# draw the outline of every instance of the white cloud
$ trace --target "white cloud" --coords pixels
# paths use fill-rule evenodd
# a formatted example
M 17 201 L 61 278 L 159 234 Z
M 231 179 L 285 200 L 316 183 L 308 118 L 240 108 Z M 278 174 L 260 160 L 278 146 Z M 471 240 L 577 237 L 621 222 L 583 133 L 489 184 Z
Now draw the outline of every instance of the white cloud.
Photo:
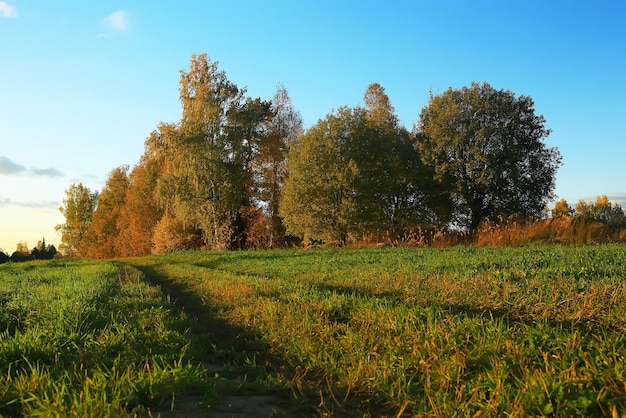
M 129 13 L 123 10 L 119 10 L 107 16 L 103 21 L 104 24 L 112 29 L 117 30 L 125 30 L 129 29 L 131 24 L 130 19 Z
M 19 14 L 16 7 L 11 5 L 4 1 L 0 1 L 0 17 L 9 18 L 17 17 Z

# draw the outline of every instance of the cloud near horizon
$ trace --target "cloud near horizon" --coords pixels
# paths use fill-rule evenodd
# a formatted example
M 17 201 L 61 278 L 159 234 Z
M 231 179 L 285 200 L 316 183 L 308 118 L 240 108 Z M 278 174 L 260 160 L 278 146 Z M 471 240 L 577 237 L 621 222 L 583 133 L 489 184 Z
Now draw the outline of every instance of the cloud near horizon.
M 0 156 L 0 174 L 6 174 L 8 175 L 22 173 L 26 171 L 26 167 L 22 165 L 16 163 L 4 156 Z
M 40 169 L 36 168 L 32 168 L 31 171 L 34 174 L 38 176 L 57 177 L 62 177 L 65 175 L 56 169 L 51 167 L 48 168 Z
M 51 201 L 46 200 L 25 202 L 21 201 L 12 201 L 11 199 L 0 196 L 0 207 L 11 206 L 16 206 L 24 208 L 35 209 L 39 210 L 44 209 L 53 209 L 57 210 L 61 204 L 57 201 Z
M 0 1 L 0 17 L 5 18 L 14 18 L 19 16 L 19 14 L 16 7 L 11 5 L 5 1 Z
M 51 167 L 45 168 L 32 168 L 29 170 L 23 165 L 14 162 L 5 156 L 0 156 L 0 174 L 9 175 L 15 175 L 20 174 L 29 173 L 36 176 L 51 177 L 51 178 L 58 177 L 62 177 L 65 175 L 55 168 Z

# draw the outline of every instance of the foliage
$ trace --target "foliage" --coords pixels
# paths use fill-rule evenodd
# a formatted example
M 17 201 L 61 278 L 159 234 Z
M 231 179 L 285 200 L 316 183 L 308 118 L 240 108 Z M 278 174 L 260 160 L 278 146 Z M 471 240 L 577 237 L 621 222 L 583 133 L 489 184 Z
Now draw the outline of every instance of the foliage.
M 208 244 L 217 247 L 226 247 L 228 243 L 224 242 L 242 200 L 244 184 L 241 174 L 241 161 L 245 145 L 240 137 L 228 136 L 227 127 L 230 117 L 242 104 L 242 93 L 237 86 L 228 80 L 224 72 L 218 70 L 218 64 L 210 61 L 206 54 L 192 56 L 190 70 L 181 72 L 180 83 L 180 98 L 183 109 L 181 122 L 177 126 L 160 124 L 159 132 L 165 154 L 165 171 L 158 180 L 157 195 L 159 203 L 179 219 L 204 231 Z
M 96 211 L 98 198 L 98 192 L 93 192 L 86 187 L 81 183 L 77 184 L 72 184 L 66 191 L 66 197 L 63 201 L 63 206 L 59 208 L 65 219 L 65 223 L 56 226 L 55 228 L 61 235 L 60 251 L 66 255 L 82 256 L 81 247 L 84 243 L 84 239 L 88 229 L 91 224 L 94 212 Z
M 241 215 L 241 208 L 250 207 L 257 198 L 261 173 L 257 169 L 256 178 L 252 168 L 255 160 L 269 145 L 265 146 L 268 130 L 266 125 L 272 114 L 271 103 L 258 99 L 244 98 L 245 90 L 241 90 L 220 71 L 216 62 L 211 62 L 206 54 L 192 56 L 190 71 L 181 71 L 180 84 L 180 98 L 182 105 L 182 119 L 178 125 L 160 124 L 156 137 L 151 138 L 147 144 L 147 152 L 157 155 L 164 167 L 157 181 L 157 202 L 169 213 L 177 217 L 180 222 L 201 230 L 206 246 L 212 248 L 245 248 L 245 239 L 248 227 Z M 274 163 L 281 164 L 279 154 Z M 275 140 L 283 140 L 274 135 Z
M 444 189 L 448 191 L 454 203 L 457 225 L 474 232 L 484 219 L 495 220 L 500 216 L 518 215 L 540 217 L 546 203 L 553 195 L 556 170 L 560 166 L 561 158 L 557 148 L 547 148 L 542 140 L 549 135 L 543 116 L 535 114 L 533 99 L 527 96 L 516 97 L 511 91 L 497 90 L 488 84 L 473 82 L 470 87 L 456 89 L 450 88 L 441 95 L 431 94 L 428 105 L 422 110 L 415 132 L 418 137 L 418 146 L 425 163 L 433 167 L 436 179 Z
M 158 254 L 176 251 L 179 251 L 197 248 L 201 247 L 201 232 L 195 228 L 191 228 L 186 226 L 174 216 L 169 214 L 164 214 L 156 225 L 152 239 L 153 253 Z
M 287 173 L 286 163 L 287 153 L 291 144 L 302 130 L 302 120 L 300 115 L 293 107 L 288 93 L 284 85 L 280 84 L 271 102 L 271 115 L 265 123 L 265 132 L 258 143 L 258 153 L 250 162 L 250 168 L 253 184 L 250 200 L 255 207 L 260 208 L 262 212 L 255 215 L 248 231 L 248 241 L 252 248 L 273 248 L 283 246 L 284 237 L 286 233 L 279 210 L 283 186 Z
M 81 252 L 84 256 L 88 256 L 98 258 L 109 258 L 113 257 L 117 254 L 116 245 L 120 231 L 118 223 L 124 207 L 127 192 L 129 185 L 128 166 L 121 166 L 111 171 L 104 187 L 101 191 L 98 196 L 97 208 L 93 215 L 92 220 L 86 233 L 84 242 L 81 246 Z
M 584 200 L 581 200 L 577 203 L 575 211 L 576 215 L 590 221 L 596 221 L 615 227 L 624 226 L 626 223 L 624 217 L 624 212 L 620 205 L 616 203 L 611 203 L 606 195 L 598 196 L 595 203 L 589 203 Z
M 344 107 L 330 114 L 298 138 L 293 144 L 288 155 L 288 172 L 281 204 L 281 212 L 289 232 L 305 237 L 305 241 L 316 240 L 345 244 L 349 237 L 384 236 L 388 233 L 399 235 L 409 226 L 425 223 L 441 222 L 440 212 L 428 205 L 432 186 L 432 175 L 421 162 L 408 132 L 400 126 L 388 98 L 380 84 L 374 83 L 368 87 L 364 98 L 367 108 L 352 108 Z
M 362 112 L 358 109 L 353 110 L 343 107 L 335 114 L 328 115 L 326 119 L 321 120 L 293 143 L 290 148 L 287 167 L 289 174 L 285 183 L 280 210 L 288 232 L 305 237 L 305 241 L 320 240 L 345 244 L 348 235 L 354 228 L 354 212 L 357 204 L 353 185 L 358 173 L 358 168 L 347 151 L 346 142 L 348 136 L 354 137 L 358 128 L 358 119 L 362 117 Z
M 127 188 L 123 206 L 120 211 L 117 223 L 118 234 L 115 246 L 116 255 L 123 257 L 145 255 L 152 253 L 153 235 L 157 224 L 163 215 L 156 202 L 155 190 L 159 174 L 159 163 L 153 159 L 145 158 L 131 170 L 129 177 L 129 184 Z
M 56 228 L 63 234 L 61 250 L 68 255 L 103 258 L 140 255 L 187 249 L 238 249 L 281 248 L 292 242 L 335 244 L 360 243 L 434 242 L 435 235 L 460 236 L 453 242 L 468 241 L 464 232 L 475 233 L 483 220 L 490 223 L 511 217 L 538 218 L 553 195 L 555 176 L 562 158 L 556 148 L 547 148 L 543 141 L 549 134 L 543 116 L 535 115 L 533 99 L 479 83 L 431 96 L 412 132 L 402 126 L 384 89 L 378 82 L 369 85 L 363 97 L 364 106 L 338 108 L 305 131 L 299 113 L 294 109 L 285 87 L 281 83 L 271 101 L 246 96 L 246 90 L 236 86 L 207 54 L 193 54 L 189 69 L 180 71 L 181 120 L 173 123 L 161 122 L 146 140 L 142 160 L 130 171 L 126 165 L 113 170 L 100 196 L 81 185 L 72 185 L 61 209 L 67 221 Z
M 574 214 L 574 209 L 571 208 L 565 199 L 560 199 L 562 200 L 557 201 L 552 211 L 552 217 L 570 216 Z

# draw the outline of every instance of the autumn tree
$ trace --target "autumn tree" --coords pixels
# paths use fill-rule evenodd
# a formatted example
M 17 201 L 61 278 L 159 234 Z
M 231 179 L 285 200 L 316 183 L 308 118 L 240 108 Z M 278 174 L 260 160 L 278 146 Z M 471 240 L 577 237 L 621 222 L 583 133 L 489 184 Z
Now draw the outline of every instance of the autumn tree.
M 228 80 L 224 72 L 219 70 L 217 63 L 210 61 L 206 54 L 192 56 L 189 71 L 181 71 L 180 84 L 180 98 L 182 105 L 182 119 L 178 125 L 161 124 L 159 128 L 159 149 L 166 154 L 164 171 L 157 184 L 157 199 L 166 211 L 177 217 L 182 223 L 196 227 L 203 231 L 206 244 L 214 248 L 229 248 L 232 244 L 239 209 L 246 203 L 247 171 L 251 156 L 254 151 L 260 124 L 269 105 L 259 100 L 244 100 L 244 91 Z
M 269 116 L 265 123 L 265 133 L 259 137 L 257 153 L 251 161 L 250 170 L 253 182 L 252 202 L 256 209 L 250 227 L 249 239 L 254 240 L 253 245 L 260 247 L 267 247 L 271 248 L 283 245 L 283 241 L 286 231 L 279 211 L 279 207 L 283 185 L 287 173 L 286 160 L 289 145 L 302 130 L 302 120 L 300 115 L 293 107 L 288 93 L 284 85 L 280 84 L 271 102 Z
M 156 203 L 156 186 L 159 174 L 159 162 L 144 155 L 139 163 L 131 171 L 129 175 L 129 182 L 123 204 L 117 222 L 117 227 L 119 232 L 115 247 L 116 255 L 126 257 L 150 254 L 152 250 L 153 235 L 156 226 L 163 216 L 163 212 Z
M 555 204 L 554 208 L 552 210 L 552 216 L 555 217 L 571 216 L 574 212 L 574 209 L 571 208 L 568 203 L 565 199 L 558 200 Z
M 72 184 L 66 191 L 66 196 L 63 201 L 63 205 L 59 209 L 65 218 L 65 223 L 57 225 L 55 228 L 61 235 L 61 240 L 60 249 L 64 255 L 77 256 L 82 256 L 81 249 L 84 237 L 92 221 L 93 215 L 97 206 L 98 196 L 98 192 L 93 192 L 81 183 L 77 184 Z
M 10 261 L 17 262 L 21 262 L 33 260 L 33 258 L 26 242 L 18 242 L 16 246 L 16 250 L 12 254 L 10 257 Z
M 128 167 L 124 165 L 116 168 L 111 171 L 104 187 L 99 194 L 96 210 L 93 215 L 92 220 L 86 233 L 83 242 L 83 251 L 85 255 L 97 258 L 111 258 L 118 255 L 116 251 L 116 245 L 120 231 L 118 223 L 125 202 L 126 192 L 129 186 Z
M 174 215 L 166 212 L 156 224 L 154 230 L 151 243 L 153 253 L 158 254 L 202 248 L 202 231 L 189 225 L 185 224 Z
M 601 222 L 611 226 L 622 226 L 625 222 L 624 212 L 620 205 L 616 203 L 611 203 L 606 195 L 597 196 L 595 203 L 591 203 L 581 199 L 577 204 L 575 210 L 576 216 L 592 221 Z
M 458 89 L 450 88 L 442 94 L 431 94 L 428 103 L 421 112 L 419 120 L 415 127 L 418 138 L 418 148 L 424 163 L 433 167 L 435 177 L 441 188 L 447 190 L 454 204 L 456 225 L 475 231 L 484 219 L 496 220 L 500 216 L 518 215 L 534 217 L 540 217 L 547 201 L 553 197 L 556 171 L 560 165 L 561 157 L 556 148 L 547 148 L 543 140 L 551 133 L 545 126 L 545 119 L 540 115 L 536 115 L 533 100 L 527 96 L 516 97 L 511 91 L 497 90 L 487 83 L 472 82 L 471 86 Z

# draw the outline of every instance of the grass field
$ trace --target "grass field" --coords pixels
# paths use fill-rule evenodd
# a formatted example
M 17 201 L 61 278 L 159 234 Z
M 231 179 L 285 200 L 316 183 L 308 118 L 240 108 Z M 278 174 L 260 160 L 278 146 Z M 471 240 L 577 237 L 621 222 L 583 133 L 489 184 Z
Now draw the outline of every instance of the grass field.
M 626 245 L 600 245 L 568 247 L 405 249 L 319 249 L 307 251 L 191 252 L 105 262 L 62 260 L 0 265 L 0 414 L 7 416 L 35 415 L 56 416 L 382 416 L 623 416 L 626 412 Z

